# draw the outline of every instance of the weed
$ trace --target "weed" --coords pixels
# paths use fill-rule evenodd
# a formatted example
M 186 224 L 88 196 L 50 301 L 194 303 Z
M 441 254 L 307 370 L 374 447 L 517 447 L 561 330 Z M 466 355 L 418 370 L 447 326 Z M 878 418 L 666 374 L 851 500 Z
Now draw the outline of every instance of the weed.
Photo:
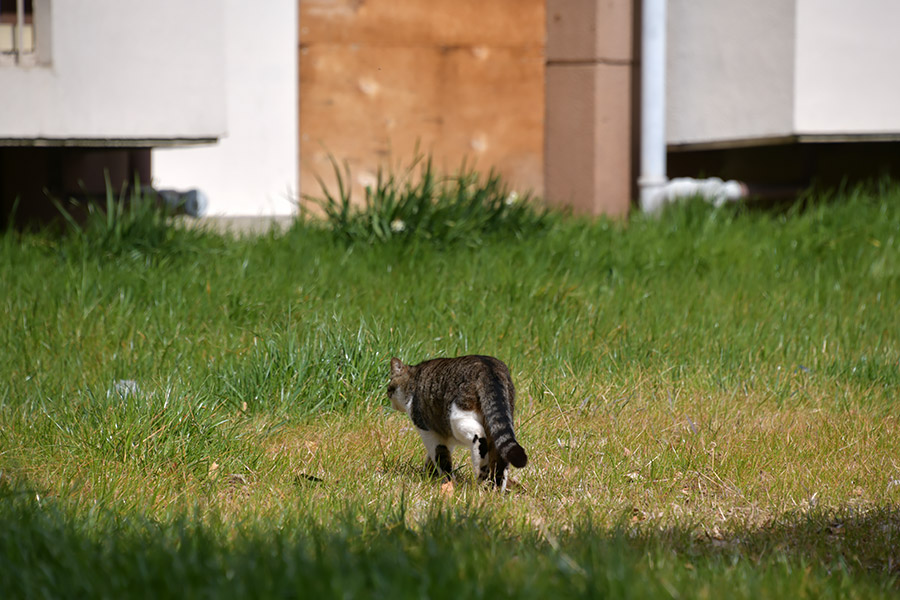
M 55 205 L 68 226 L 70 234 L 81 243 L 82 251 L 94 256 L 112 258 L 128 256 L 132 258 L 150 258 L 166 254 L 172 254 L 199 245 L 199 238 L 186 228 L 176 226 L 171 219 L 171 210 L 152 193 L 146 193 L 137 179 L 132 186 L 124 186 L 118 193 L 113 189 L 107 173 L 105 201 L 72 202 L 70 207 L 85 215 L 77 217 L 59 201 L 54 199 Z
M 349 166 L 345 163 L 342 170 L 336 159 L 330 156 L 337 188 L 333 193 L 320 178 L 322 198 L 307 196 L 307 200 L 320 207 L 332 232 L 347 242 L 380 243 L 395 240 L 425 239 L 438 244 L 457 244 L 480 245 L 486 235 L 506 234 L 518 237 L 532 235 L 546 228 L 550 219 L 549 213 L 539 208 L 530 195 L 512 192 L 493 169 L 485 177 L 464 163 L 457 174 L 445 177 L 434 170 L 431 157 L 418 155 L 399 174 L 379 167 L 374 185 L 365 187 L 365 197 L 361 207 L 354 204 Z

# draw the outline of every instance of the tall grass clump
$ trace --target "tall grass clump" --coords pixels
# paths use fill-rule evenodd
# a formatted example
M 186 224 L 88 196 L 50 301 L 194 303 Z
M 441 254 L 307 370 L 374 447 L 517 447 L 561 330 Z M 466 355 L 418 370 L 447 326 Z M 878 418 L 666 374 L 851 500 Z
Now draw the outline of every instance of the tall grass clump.
M 68 209 L 59 199 L 54 202 L 68 229 L 68 233 L 84 253 L 94 256 L 108 258 L 128 257 L 137 258 L 160 257 L 195 250 L 200 238 L 189 230 L 174 224 L 172 208 L 141 186 L 137 179 L 132 186 L 123 185 L 119 191 L 115 192 L 107 174 L 106 181 L 106 191 L 102 200 L 90 199 L 83 201 L 70 200 Z
M 426 240 L 439 244 L 463 243 L 472 246 L 480 245 L 486 236 L 501 234 L 523 237 L 547 228 L 551 216 L 528 192 L 521 194 L 511 189 L 494 169 L 484 175 L 463 163 L 458 172 L 451 175 L 444 175 L 435 170 L 430 156 L 417 155 L 408 166 L 398 172 L 379 167 L 374 185 L 366 187 L 363 202 L 357 206 L 352 197 L 352 183 L 349 165 L 344 162 L 343 171 L 334 156 L 330 156 L 336 182 L 336 191 L 332 191 L 320 177 L 321 197 L 307 195 L 306 199 L 322 210 L 328 226 L 334 234 L 348 242 L 370 244 L 398 240 Z

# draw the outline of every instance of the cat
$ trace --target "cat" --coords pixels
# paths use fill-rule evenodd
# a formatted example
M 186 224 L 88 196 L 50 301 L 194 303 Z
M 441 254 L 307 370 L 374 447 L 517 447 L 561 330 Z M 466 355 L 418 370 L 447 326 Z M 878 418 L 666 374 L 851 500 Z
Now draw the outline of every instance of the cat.
M 391 358 L 390 377 L 387 392 L 393 408 L 408 414 L 416 428 L 426 448 L 431 466 L 449 482 L 452 475 L 451 449 L 456 446 L 466 446 L 470 449 L 474 472 L 480 481 L 488 481 L 502 491 L 506 490 L 509 463 L 518 468 L 525 467 L 528 459 L 524 448 L 517 442 L 513 427 L 515 391 L 507 365 L 493 357 L 472 355 L 453 358 L 439 358 L 412 365 L 403 364 L 399 358 Z

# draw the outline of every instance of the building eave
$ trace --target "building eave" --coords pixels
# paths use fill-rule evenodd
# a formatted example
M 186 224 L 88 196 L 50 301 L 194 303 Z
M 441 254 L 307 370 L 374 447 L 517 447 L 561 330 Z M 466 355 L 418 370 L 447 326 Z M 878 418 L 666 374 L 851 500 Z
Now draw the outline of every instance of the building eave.
M 124 138 L 68 137 L 62 138 L 48 137 L 22 138 L 0 137 L 0 146 L 15 147 L 82 147 L 153 148 L 179 147 L 215 144 L 219 141 L 219 137 L 185 138 L 153 138 L 149 137 L 131 138 Z
M 667 147 L 668 152 L 681 152 L 743 148 L 797 144 L 844 143 L 867 142 L 900 142 L 900 132 L 879 132 L 877 133 L 810 133 L 766 136 L 743 138 L 690 142 L 668 142 Z

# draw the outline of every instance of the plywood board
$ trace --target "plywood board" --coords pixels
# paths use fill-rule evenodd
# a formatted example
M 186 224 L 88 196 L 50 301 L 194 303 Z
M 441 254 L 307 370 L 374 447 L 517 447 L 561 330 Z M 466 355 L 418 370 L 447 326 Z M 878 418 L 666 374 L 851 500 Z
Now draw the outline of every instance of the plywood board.
M 521 7 L 541 7 L 542 3 L 531 0 L 519 2 L 500 1 L 483 10 L 486 19 L 476 20 L 476 3 L 465 1 L 456 3 L 410 0 L 364 2 L 301 0 L 300 99 L 301 192 L 317 194 L 316 173 L 330 182 L 329 154 L 349 164 L 358 196 L 363 186 L 372 182 L 379 166 L 408 164 L 416 147 L 431 153 L 438 167 L 455 171 L 464 159 L 482 169 L 497 168 L 516 188 L 542 191 L 544 91 L 543 23 Z M 510 29 L 510 36 L 504 39 L 501 29 Z

